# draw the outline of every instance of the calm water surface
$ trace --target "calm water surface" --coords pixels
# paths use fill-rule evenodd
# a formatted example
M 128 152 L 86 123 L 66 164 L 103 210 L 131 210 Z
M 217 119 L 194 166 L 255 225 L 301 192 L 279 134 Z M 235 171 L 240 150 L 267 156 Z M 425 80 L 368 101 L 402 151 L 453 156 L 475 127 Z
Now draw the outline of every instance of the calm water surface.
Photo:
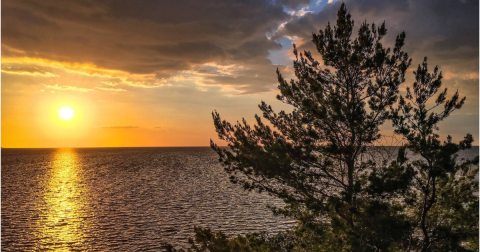
M 103 149 L 1 149 L 1 247 L 3 251 L 154 251 L 161 251 L 161 242 L 167 242 L 177 245 L 184 245 L 187 238 L 193 234 L 193 226 L 203 226 L 233 234 L 264 230 L 275 232 L 287 229 L 294 224 L 291 220 L 273 216 L 265 205 L 280 205 L 281 201 L 264 194 L 246 192 L 238 186 L 230 183 L 227 175 L 219 164 L 217 155 L 209 148 L 107 148 Z M 460 158 L 478 156 L 478 146 L 461 153 Z
M 274 232 L 285 229 L 292 225 L 292 221 L 273 216 L 266 206 L 282 202 L 265 194 L 246 192 L 238 186 L 230 183 L 227 175 L 219 164 L 217 155 L 209 148 L 114 148 L 110 149 L 2 149 L 1 186 L 1 247 L 3 251 L 41 251 L 45 250 L 66 251 L 132 251 L 159 250 L 162 241 L 178 245 L 185 244 L 187 238 L 193 234 L 193 226 L 198 225 L 224 231 L 231 234 L 265 230 Z

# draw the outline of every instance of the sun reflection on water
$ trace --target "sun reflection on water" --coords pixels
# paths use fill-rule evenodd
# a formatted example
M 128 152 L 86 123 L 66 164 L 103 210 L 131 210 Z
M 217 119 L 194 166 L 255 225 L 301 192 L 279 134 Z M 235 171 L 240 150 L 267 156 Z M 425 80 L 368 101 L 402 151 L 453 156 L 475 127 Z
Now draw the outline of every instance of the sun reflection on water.
M 54 155 L 54 159 L 47 175 L 47 179 L 44 188 L 42 207 L 42 216 L 39 220 L 39 230 L 37 248 L 41 250 L 46 249 L 58 251 L 85 250 L 84 243 L 86 235 L 84 230 L 88 230 L 88 220 L 91 211 L 88 210 L 88 204 L 85 197 L 86 189 L 85 185 L 82 181 L 81 171 L 78 166 L 78 158 L 75 150 L 69 149 L 59 149 Z

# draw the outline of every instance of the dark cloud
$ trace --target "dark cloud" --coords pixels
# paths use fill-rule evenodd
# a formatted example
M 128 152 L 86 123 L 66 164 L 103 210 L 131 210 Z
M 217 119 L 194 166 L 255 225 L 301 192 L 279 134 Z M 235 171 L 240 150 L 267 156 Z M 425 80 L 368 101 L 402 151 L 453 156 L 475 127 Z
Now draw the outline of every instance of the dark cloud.
M 296 9 L 303 5 L 307 5 L 311 2 L 308 0 L 279 0 L 276 2 L 286 7 L 287 8 L 292 9 Z
M 314 50 L 310 35 L 325 27 L 328 21 L 335 23 L 337 11 L 341 2 L 337 1 L 326 5 L 320 13 L 307 13 L 300 17 L 288 15 L 285 10 L 297 10 L 309 4 L 308 0 L 258 0 L 154 1 L 150 0 L 132 1 L 35 1 L 5 0 L 2 4 L 2 57 L 30 57 L 65 62 L 91 63 L 99 68 L 123 71 L 129 74 L 147 75 L 151 79 L 115 76 L 133 85 L 143 81 L 145 86 L 162 85 L 172 77 L 186 72 L 201 74 L 203 85 L 229 85 L 244 93 L 267 91 L 276 84 L 275 66 L 268 59 L 269 51 L 282 49 L 275 40 L 295 36 L 307 42 L 300 49 Z M 356 23 L 356 27 L 363 21 L 379 23 L 385 21 L 390 34 L 385 38 L 385 44 L 392 46 L 396 34 L 404 30 L 408 33 L 405 48 L 413 58 L 414 65 L 420 63 L 424 56 L 428 56 L 431 63 L 440 65 L 442 70 L 462 74 L 478 73 L 478 1 L 459 1 L 449 0 L 421 1 L 344 0 Z M 241 68 L 221 72 L 221 66 L 236 66 Z M 218 68 L 208 69 L 201 66 L 214 62 Z M 271 40 L 266 35 L 275 32 Z M 283 23 L 282 28 L 276 29 Z
M 269 50 L 278 49 L 279 45 L 266 37 L 267 33 L 275 30 L 279 23 L 289 18 L 288 14 L 284 12 L 284 8 L 297 8 L 309 2 L 305 0 L 291 0 L 269 1 L 250 0 L 222 1 L 218 0 L 198 1 L 93 1 L 88 0 L 68 2 L 60 1 L 7 1 L 2 3 L 2 57 L 19 56 L 18 51 L 23 51 L 21 56 L 40 58 L 63 62 L 91 63 L 100 68 L 118 70 L 134 74 L 152 74 L 158 80 L 166 79 L 182 71 L 190 70 L 196 66 L 211 62 L 228 65 L 246 65 L 260 62 L 270 64 L 267 60 Z M 273 71 L 268 84 L 260 84 L 259 91 L 276 80 Z
M 479 1 L 463 1 L 443 0 L 427 1 L 423 0 L 417 1 L 400 0 L 396 1 L 366 0 L 361 1 L 345 0 L 343 1 L 355 22 L 357 28 L 362 21 L 379 24 L 385 21 L 389 33 L 385 40 L 386 45 L 393 46 L 395 37 L 398 33 L 405 31 L 407 35 L 405 49 L 411 56 L 415 65 L 422 61 L 424 56 L 428 56 L 430 64 L 439 64 L 445 71 L 478 72 L 479 17 L 478 13 Z M 324 7 L 321 12 L 307 15 L 289 22 L 274 35 L 274 39 L 286 36 L 295 36 L 311 42 L 312 33 L 325 28 L 329 20 L 333 26 L 336 21 L 336 14 L 340 6 L 341 1 L 336 1 Z M 301 49 L 315 50 L 312 43 L 308 42 Z

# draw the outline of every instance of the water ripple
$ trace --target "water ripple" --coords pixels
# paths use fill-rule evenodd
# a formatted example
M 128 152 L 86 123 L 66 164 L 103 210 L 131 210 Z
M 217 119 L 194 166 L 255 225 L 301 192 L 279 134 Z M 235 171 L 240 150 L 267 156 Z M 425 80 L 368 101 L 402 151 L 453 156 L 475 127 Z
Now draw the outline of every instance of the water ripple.
M 3 149 L 1 175 L 2 203 L 1 207 L 2 227 L 1 239 L 3 251 L 36 251 L 40 250 L 69 251 L 83 251 L 87 250 L 102 251 L 158 251 L 162 242 L 168 242 L 178 245 L 185 244 L 195 225 L 213 228 L 231 234 L 265 230 L 275 232 L 292 227 L 292 221 L 272 215 L 265 205 L 280 205 L 280 201 L 265 194 L 246 192 L 238 186 L 230 183 L 227 175 L 218 164 L 216 154 L 208 148 L 114 148 L 106 149 Z

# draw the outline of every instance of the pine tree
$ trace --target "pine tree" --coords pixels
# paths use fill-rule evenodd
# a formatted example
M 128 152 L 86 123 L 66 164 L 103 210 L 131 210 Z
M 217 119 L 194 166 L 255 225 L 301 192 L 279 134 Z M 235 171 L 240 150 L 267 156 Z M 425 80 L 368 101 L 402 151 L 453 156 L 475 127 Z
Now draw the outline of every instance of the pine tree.
M 384 199 L 380 200 L 369 194 L 365 172 L 376 165 L 372 162 L 360 162 L 367 148 L 381 137 L 379 128 L 390 115 L 389 108 L 397 99 L 399 85 L 405 81 L 404 75 L 411 61 L 402 49 L 405 37 L 403 32 L 397 36 L 394 49 L 384 48 L 381 42 L 387 31 L 384 23 L 377 27 L 373 24 L 361 23 L 356 39 L 352 39 L 354 22 L 342 3 L 336 25 L 332 28 L 330 24 L 313 36 L 313 42 L 323 59 L 323 66 L 315 60 L 310 52 L 299 53 L 294 45 L 294 67 L 297 80 L 286 81 L 277 70 L 280 91 L 279 100 L 294 107 L 291 113 L 283 111 L 275 113 L 272 107 L 263 102 L 259 106 L 264 116 L 275 129 L 264 123 L 259 116 L 255 116 L 257 125 L 252 127 L 244 120 L 234 125 L 222 120 L 217 112 L 213 113 L 214 124 L 220 138 L 228 143 L 229 149 L 221 148 L 211 141 L 212 148 L 218 153 L 226 171 L 230 173 L 232 182 L 242 183 L 245 189 L 264 190 L 284 200 L 287 205 L 284 209 L 273 209 L 278 213 L 298 219 L 305 228 L 314 235 L 319 235 L 333 243 L 343 244 L 347 247 L 363 247 L 367 249 L 388 247 L 409 229 L 404 216 L 397 215 L 398 208 L 387 202 L 405 187 L 407 183 L 397 183 L 395 188 L 382 191 Z M 404 175 L 407 180 L 412 176 L 412 169 L 397 171 L 398 175 Z M 385 218 L 372 226 L 371 220 Z M 385 236 L 377 239 L 375 234 L 380 232 Z M 371 193 L 379 193 L 378 188 Z
M 217 153 L 232 182 L 242 184 L 245 189 L 264 191 L 284 200 L 285 208 L 271 208 L 275 213 L 299 220 L 294 230 L 269 236 L 264 233 L 242 235 L 230 238 L 221 233 L 199 228 L 195 228 L 196 238 L 190 240 L 191 247 L 186 251 L 478 251 L 478 180 L 478 157 L 472 160 L 457 160 L 458 151 L 472 147 L 473 137 L 469 134 L 458 144 L 453 144 L 451 136 L 442 144 L 439 139 L 437 124 L 463 105 L 465 98 L 460 99 L 457 91 L 450 100 L 446 100 L 446 89 L 439 94 L 432 107 L 427 109 L 428 101 L 440 90 L 442 77 L 437 68 L 429 74 L 426 59 L 415 73 L 416 79 L 412 90 L 408 89 L 405 97 L 398 97 L 399 87 L 405 80 L 405 72 L 412 62 L 403 50 L 405 33 L 398 34 L 393 49 L 383 47 L 381 41 L 387 31 L 384 23 L 378 27 L 362 22 L 356 38 L 352 38 L 354 22 L 342 3 L 334 28 L 329 24 L 317 34 L 313 34 L 313 41 L 322 58 L 323 64 L 315 60 L 310 52 L 299 53 L 294 44 L 294 69 L 297 80 L 286 81 L 277 69 L 280 94 L 276 98 L 294 108 L 292 112 L 274 112 L 272 107 L 263 102 L 259 106 L 266 123 L 256 114 L 256 125 L 250 126 L 245 119 L 233 125 L 221 119 L 217 112 L 212 113 L 216 130 L 220 138 L 228 143 L 228 148 L 219 147 L 211 140 L 211 146 Z M 368 155 L 379 149 L 372 147 L 381 137 L 379 126 L 392 119 L 396 133 L 404 137 L 406 144 L 400 148 L 396 159 L 377 162 Z M 176 251 L 170 246 L 168 251 Z M 436 112 L 443 105 L 443 110 Z
M 428 109 L 428 101 L 437 94 L 441 86 L 442 74 L 436 66 L 432 74 L 428 72 L 426 57 L 415 73 L 416 80 L 413 85 L 413 92 L 409 87 L 405 98 L 400 97 L 398 108 L 394 110 L 392 118 L 396 133 L 403 135 L 408 142 L 402 150 L 407 149 L 419 157 L 413 162 L 416 174 L 410 189 L 412 196 L 412 203 L 407 211 L 415 214 L 411 222 L 415 224 L 415 230 L 411 238 L 411 245 L 415 250 L 428 251 L 478 251 L 478 226 L 479 216 L 478 181 L 474 179 L 478 172 L 478 166 L 471 166 L 478 163 L 478 156 L 471 160 L 457 160 L 457 152 L 471 147 L 474 138 L 469 134 L 458 144 L 453 143 L 450 135 L 443 144 L 439 139 L 437 124 L 450 115 L 453 111 L 461 108 L 466 98 L 460 99 L 458 91 L 448 100 L 446 99 L 447 89 L 439 93 L 435 100 Z M 435 112 L 438 106 L 441 111 Z

